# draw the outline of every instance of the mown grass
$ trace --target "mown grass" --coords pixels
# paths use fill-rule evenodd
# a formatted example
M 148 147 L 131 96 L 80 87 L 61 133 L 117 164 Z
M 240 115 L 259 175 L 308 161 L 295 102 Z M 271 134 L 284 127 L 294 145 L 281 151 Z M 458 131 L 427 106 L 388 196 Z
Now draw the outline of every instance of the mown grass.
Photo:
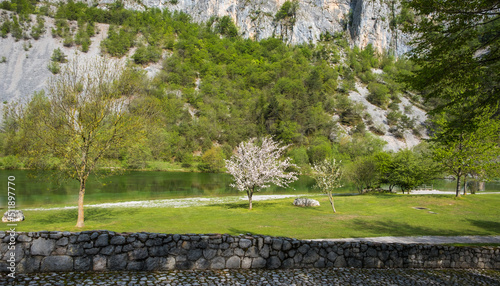
M 300 238 L 335 238 L 384 236 L 455 235 L 500 235 L 500 195 L 472 195 L 456 199 L 452 196 L 438 195 L 388 195 L 339 196 L 335 198 L 337 213 L 333 214 L 327 198 L 323 196 L 314 197 L 320 201 L 321 206 L 316 208 L 301 208 L 292 206 L 293 199 L 288 199 L 254 202 L 254 210 L 248 210 L 247 202 L 222 204 L 185 208 L 116 208 L 112 209 L 94 208 L 86 208 L 85 230 L 105 229 L 120 232 L 201 233 L 223 233 L 234 234 L 249 233 Z M 26 221 L 19 223 L 17 231 L 39 231 L 43 230 L 80 231 L 75 227 L 77 214 L 77 210 L 55 210 L 53 211 L 25 211 Z M 423 207 L 428 208 L 418 210 L 413 207 Z

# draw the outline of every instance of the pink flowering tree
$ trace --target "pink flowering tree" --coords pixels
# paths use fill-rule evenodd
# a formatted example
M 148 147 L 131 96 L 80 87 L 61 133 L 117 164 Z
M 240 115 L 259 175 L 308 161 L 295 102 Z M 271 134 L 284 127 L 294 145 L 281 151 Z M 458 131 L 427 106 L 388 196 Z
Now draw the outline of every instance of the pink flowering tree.
M 254 192 L 258 192 L 265 188 L 268 188 L 272 184 L 282 187 L 288 187 L 289 184 L 297 179 L 298 172 L 285 172 L 290 167 L 298 167 L 291 162 L 289 157 L 281 159 L 283 153 L 290 145 L 279 147 L 279 142 L 275 142 L 271 137 L 264 137 L 260 145 L 255 144 L 256 138 L 240 143 L 236 150 L 236 153 L 229 160 L 225 160 L 225 166 L 229 173 L 233 176 L 234 182 L 231 186 L 241 191 L 246 191 L 249 201 L 249 209 L 252 210 L 252 197 Z

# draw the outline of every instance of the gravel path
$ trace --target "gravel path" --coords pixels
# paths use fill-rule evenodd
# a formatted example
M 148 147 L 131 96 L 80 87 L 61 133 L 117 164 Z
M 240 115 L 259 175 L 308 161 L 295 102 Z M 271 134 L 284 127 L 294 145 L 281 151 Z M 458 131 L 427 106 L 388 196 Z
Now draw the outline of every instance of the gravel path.
M 431 285 L 487 285 L 491 286 L 500 285 L 500 271 L 490 270 L 447 270 L 391 269 L 354 269 L 329 268 L 325 269 L 261 270 L 223 270 L 151 272 L 117 272 L 95 273 L 52 273 L 18 274 L 15 279 L 5 279 L 5 275 L 0 278 L 0 285 L 48 285 L 53 286 L 76 285 L 185 285 L 285 285 L 403 285 L 420 285 L 424 286 Z
M 94 204 L 86 204 L 85 207 L 106 208 L 116 208 L 123 207 L 127 208 L 148 207 L 166 207 L 179 208 L 217 204 L 232 203 L 236 203 L 249 200 L 246 196 L 227 196 L 223 197 L 199 197 L 189 198 L 169 199 L 134 201 Z M 311 194 L 292 194 L 288 195 L 253 195 L 253 201 L 259 201 L 279 199 L 305 197 L 311 197 Z M 452 192 L 433 190 L 425 190 L 423 191 L 411 191 L 410 195 L 422 195 L 435 194 L 454 195 L 456 192 Z M 45 211 L 58 210 L 77 209 L 77 206 L 64 206 L 66 207 L 30 208 L 26 208 L 22 210 L 35 211 Z M 358 195 L 358 193 L 340 193 L 332 195 L 337 196 Z M 500 194 L 500 192 L 479 192 L 476 194 Z
M 137 201 L 133 201 L 112 203 L 90 204 L 85 205 L 85 207 L 106 208 L 113 208 L 124 207 L 128 208 L 149 207 L 165 207 L 180 208 L 196 206 L 210 205 L 214 204 L 235 203 L 248 200 L 247 196 L 227 196 L 223 197 L 210 197 L 206 198 L 202 197 L 171 199 Z M 253 195 L 253 201 L 259 201 L 279 199 L 290 198 L 304 197 L 309 195 L 303 194 L 296 194 L 291 195 Z M 77 206 L 67 206 L 65 207 L 35 208 L 27 208 L 23 210 L 38 211 L 58 210 L 73 209 L 77 209 Z

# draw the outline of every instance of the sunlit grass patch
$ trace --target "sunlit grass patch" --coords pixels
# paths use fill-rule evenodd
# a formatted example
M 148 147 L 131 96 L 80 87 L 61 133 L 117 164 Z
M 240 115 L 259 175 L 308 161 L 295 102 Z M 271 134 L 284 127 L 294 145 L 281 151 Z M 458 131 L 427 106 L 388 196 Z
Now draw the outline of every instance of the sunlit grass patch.
M 414 196 L 392 195 L 335 196 L 337 214 L 332 213 L 327 197 L 318 195 L 313 197 L 321 203 L 321 207 L 296 207 L 292 205 L 294 198 L 280 199 L 254 202 L 253 210 L 248 210 L 248 200 L 231 201 L 183 208 L 162 207 L 110 208 L 87 208 L 86 213 L 84 230 L 105 229 L 120 232 L 137 232 L 142 231 L 168 233 L 225 233 L 234 234 L 249 233 L 300 238 L 336 238 L 388 236 L 451 235 L 500 235 L 500 196 L 494 195 L 468 196 L 457 201 L 451 196 Z M 77 214 L 76 208 L 71 210 L 37 211 L 25 211 L 26 220 L 18 225 L 18 231 L 39 231 L 44 230 L 81 231 L 75 227 Z M 422 210 L 413 209 L 415 206 L 426 207 Z

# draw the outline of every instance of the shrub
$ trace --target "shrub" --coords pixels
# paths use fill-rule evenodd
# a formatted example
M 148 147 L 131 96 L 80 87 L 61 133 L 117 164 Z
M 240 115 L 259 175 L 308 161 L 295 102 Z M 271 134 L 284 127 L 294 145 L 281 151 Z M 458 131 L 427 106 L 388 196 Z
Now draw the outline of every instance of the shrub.
M 56 29 L 52 28 L 52 36 L 55 37 L 67 37 L 70 33 L 70 29 L 67 20 L 63 19 L 56 19 L 55 26 L 56 24 Z
M 201 158 L 201 162 L 198 166 L 198 169 L 203 172 L 217 173 L 223 171 L 225 164 L 224 159 L 224 155 L 222 149 L 219 147 L 212 146 L 210 149 L 205 152 Z
M 309 159 L 309 160 L 311 164 L 315 164 L 325 160 L 325 159 L 331 157 L 332 155 L 332 151 L 331 144 L 327 139 L 323 137 L 319 137 L 313 142 L 312 146 L 310 146 L 307 152 Z
M 138 48 L 132 57 L 135 63 L 138 64 L 146 64 L 152 62 L 158 62 L 161 58 L 161 50 L 158 48 L 151 46 L 144 47 L 144 46 Z
M 14 16 L 13 19 L 13 23 L 11 26 L 11 33 L 13 37 L 14 37 L 16 41 L 20 40 L 23 36 L 23 32 L 21 27 L 17 16 Z
M 49 62 L 49 63 L 47 67 L 53 74 L 57 74 L 59 73 L 61 69 L 59 63 L 60 62 L 56 62 L 53 61 Z
M 368 86 L 368 91 L 369 89 L 370 93 L 367 98 L 367 100 L 371 102 L 372 104 L 376 105 L 385 109 L 386 108 L 389 101 L 389 95 L 388 97 L 389 90 L 385 85 L 375 82 L 371 82 Z
M 44 19 L 41 15 L 37 15 L 37 25 L 32 28 L 31 35 L 35 40 L 38 40 L 43 33 L 45 32 Z
M 6 169 L 18 169 L 23 167 L 22 161 L 20 159 L 13 155 L 9 155 L 9 156 L 4 157 L 2 161 L 3 161 L 3 167 Z
M 391 126 L 393 127 L 389 128 L 389 132 L 391 132 L 395 137 L 399 139 L 403 139 L 404 137 L 404 129 L 399 126 Z
M 392 101 L 391 102 L 388 106 L 388 108 L 394 111 L 399 111 L 399 104 L 395 103 L 397 102 Z
M 228 16 L 222 16 L 224 17 L 220 18 L 215 26 L 215 29 L 219 34 L 230 37 L 235 37 L 238 35 L 238 31 L 236 26 L 233 22 L 231 18 Z
M 130 48 L 134 46 L 134 41 L 136 33 L 126 28 L 117 28 L 113 26 L 110 26 L 108 34 L 108 38 L 101 42 L 101 47 L 103 51 L 108 53 L 113 56 L 117 57 L 121 57 L 127 53 Z
M 74 44 L 73 37 L 70 35 L 68 35 L 64 37 L 63 42 L 63 46 L 68 47 L 74 46 L 72 45 Z
M 389 125 L 393 126 L 398 124 L 399 121 L 403 115 L 401 112 L 393 110 L 387 114 L 387 119 L 388 125 Z
M 304 147 L 298 147 L 300 148 L 295 148 L 290 150 L 287 154 L 287 156 L 291 158 L 293 163 L 297 165 L 305 165 L 309 164 L 309 158 L 307 153 L 307 149 Z
M 67 61 L 66 55 L 62 52 L 60 48 L 58 48 L 53 51 L 53 53 L 51 59 L 52 62 L 62 63 L 66 63 Z
M 283 19 L 291 18 L 292 25 L 294 22 L 295 18 L 299 5 L 298 1 L 290 1 L 286 0 L 275 15 L 275 21 L 279 21 Z
M 360 80 L 364 83 L 369 83 L 375 80 L 376 78 L 374 74 L 369 70 L 365 72 L 364 72 L 359 75 Z
M 2 38 L 6 38 L 9 33 L 10 33 L 11 29 L 11 23 L 9 19 L 6 19 L 2 24 L 0 27 L 0 33 L 2 37 Z M 5 3 L 4 1 L 3 3 Z
M 376 124 L 369 127 L 369 130 L 375 134 L 379 135 L 380 136 L 384 135 L 386 133 L 386 129 L 383 124 Z

